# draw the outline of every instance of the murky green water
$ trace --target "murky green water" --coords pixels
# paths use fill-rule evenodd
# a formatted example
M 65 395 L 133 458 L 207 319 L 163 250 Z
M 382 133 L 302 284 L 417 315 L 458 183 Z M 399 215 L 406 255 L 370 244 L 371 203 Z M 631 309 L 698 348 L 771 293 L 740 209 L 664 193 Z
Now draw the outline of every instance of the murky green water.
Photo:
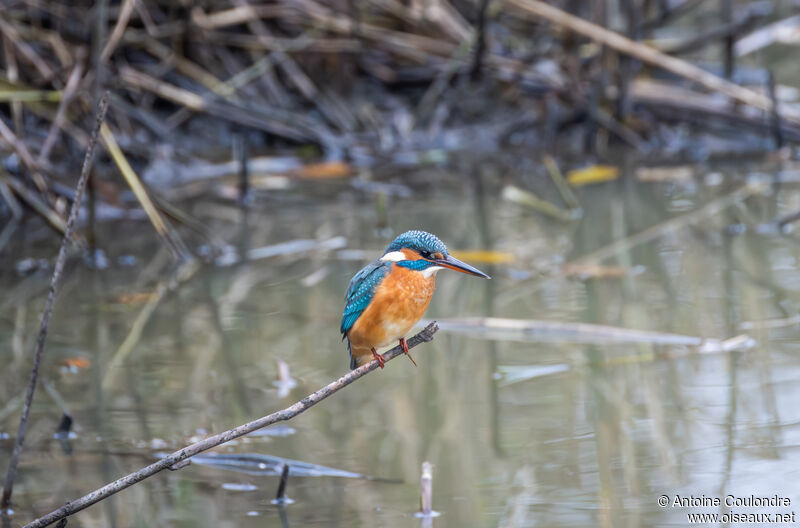
M 290 477 L 286 494 L 296 501 L 282 511 L 270 504 L 279 480 L 195 465 L 159 475 L 73 517 L 69 526 L 255 526 L 416 527 L 421 462 L 434 463 L 435 527 L 614 526 L 686 525 L 688 511 L 727 512 L 727 508 L 658 507 L 659 495 L 788 497 L 791 507 L 733 508 L 736 513 L 800 511 L 796 454 L 800 439 L 800 367 L 797 324 L 767 330 L 744 323 L 795 316 L 800 288 L 796 236 L 756 234 L 752 228 L 800 207 L 798 187 L 786 183 L 775 196 L 758 195 L 621 251 L 603 264 L 626 269 L 625 275 L 580 279 L 562 274 L 562 265 L 622 238 L 726 196 L 743 184 L 743 169 L 695 167 L 695 178 L 675 183 L 636 183 L 634 176 L 578 190 L 585 218 L 572 224 L 553 221 L 499 198 L 498 176 L 490 170 L 462 170 L 442 178 L 439 170 L 416 173 L 411 197 L 390 197 L 385 229 L 373 194 L 355 191 L 344 183 L 307 183 L 301 189 L 258 199 L 244 230 L 238 209 L 209 199 L 185 206 L 229 244 L 259 247 L 296 239 L 346 237 L 345 248 L 276 257 L 224 268 L 206 267 L 158 302 L 149 296 L 165 278 L 169 260 L 145 222 L 106 224 L 99 236 L 112 266 L 94 272 L 73 261 L 68 270 L 51 327 L 43 376 L 75 418 L 71 456 L 53 436 L 62 412 L 48 391 L 39 390 L 15 494 L 15 526 L 150 462 L 154 453 L 179 447 L 204 434 L 220 431 L 284 407 L 347 371 L 348 360 L 337 330 L 348 279 L 365 263 L 348 250 L 359 249 L 374 259 L 392 236 L 411 227 L 434 231 L 453 249 L 493 249 L 515 255 L 512 264 L 474 263 L 494 276 L 492 282 L 441 272 L 429 318 L 480 316 L 592 323 L 713 338 L 749 334 L 758 344 L 749 350 L 702 354 L 690 347 L 643 344 L 576 344 L 564 339 L 490 339 L 441 330 L 432 343 L 414 350 L 418 369 L 402 357 L 291 421 L 289 436 L 248 438 L 220 450 L 226 452 L 256 452 L 302 460 L 402 482 Z M 57 241 L 37 230 L 5 251 L 0 302 L 0 430 L 0 468 L 6 470 L 48 277 L 47 271 L 23 277 L 9 269 L 22 255 L 53 256 Z M 511 366 L 556 366 L 559 371 L 510 384 L 494 374 Z M 276 357 L 286 361 L 299 385 L 282 399 L 275 388 Z M 89 366 L 70 373 L 60 365 L 70 358 L 87 358 Z M 727 225 L 747 224 L 747 234 L 728 235 Z M 137 263 L 126 268 L 118 261 L 131 254 Z M 233 490 L 229 484 L 253 484 L 251 491 Z M 200 243 L 195 235 L 184 234 L 190 247 Z

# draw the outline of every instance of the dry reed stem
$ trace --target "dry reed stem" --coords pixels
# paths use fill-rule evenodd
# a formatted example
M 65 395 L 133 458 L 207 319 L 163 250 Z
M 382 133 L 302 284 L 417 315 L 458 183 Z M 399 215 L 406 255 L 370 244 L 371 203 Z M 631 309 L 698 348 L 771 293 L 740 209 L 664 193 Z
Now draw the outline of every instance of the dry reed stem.
M 125 31 L 136 3 L 136 0 L 124 0 L 118 16 L 117 21 L 100 55 L 100 62 L 105 63 L 113 53 L 120 41 Z
M 105 123 L 101 126 L 100 133 L 102 140 L 114 161 L 153 225 L 156 232 L 165 242 L 177 259 L 181 260 L 186 256 L 175 236 L 170 230 L 153 203 L 138 176 L 131 166 L 115 139 L 109 127 Z

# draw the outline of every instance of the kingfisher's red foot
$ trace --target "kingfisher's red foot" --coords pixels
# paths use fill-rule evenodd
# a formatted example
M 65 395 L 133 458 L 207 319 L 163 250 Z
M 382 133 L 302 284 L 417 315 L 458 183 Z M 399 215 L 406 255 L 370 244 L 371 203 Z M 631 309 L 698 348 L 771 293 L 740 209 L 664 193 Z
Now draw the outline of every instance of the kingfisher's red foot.
M 385 364 L 385 360 L 384 359 L 381 355 L 377 353 L 376 349 L 374 347 L 371 349 L 373 357 L 378 361 L 379 365 L 380 368 L 383 369 Z
M 404 353 L 412 362 L 416 367 L 417 365 L 415 361 L 411 355 L 410 355 L 408 346 L 405 338 L 399 338 L 399 343 L 402 348 Z

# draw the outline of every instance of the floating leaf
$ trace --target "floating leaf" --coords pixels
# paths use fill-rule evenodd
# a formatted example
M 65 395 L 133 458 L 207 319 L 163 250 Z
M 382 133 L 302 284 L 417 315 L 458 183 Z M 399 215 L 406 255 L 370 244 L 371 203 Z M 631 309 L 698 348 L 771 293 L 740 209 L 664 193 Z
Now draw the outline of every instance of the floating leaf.
M 292 175 L 302 178 L 315 179 L 330 179 L 347 177 L 353 174 L 353 169 L 349 164 L 338 161 L 332 161 L 305 165 L 291 172 Z
M 616 166 L 598 165 L 592 165 L 584 168 L 572 170 L 567 173 L 567 180 L 570 185 L 574 186 L 578 186 L 595 183 L 599 183 L 614 180 L 619 176 L 619 170 Z
M 86 358 L 77 357 L 62 359 L 61 365 L 72 371 L 79 369 L 83 369 L 88 368 L 91 364 L 90 360 Z

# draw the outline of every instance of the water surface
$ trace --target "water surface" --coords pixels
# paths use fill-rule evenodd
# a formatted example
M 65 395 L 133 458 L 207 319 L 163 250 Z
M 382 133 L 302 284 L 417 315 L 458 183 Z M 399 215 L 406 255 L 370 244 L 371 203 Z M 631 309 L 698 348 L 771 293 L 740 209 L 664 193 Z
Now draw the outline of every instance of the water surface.
M 633 171 L 614 181 L 577 190 L 584 217 L 575 223 L 554 221 L 499 197 L 504 174 L 466 162 L 461 169 L 431 169 L 384 180 L 411 182 L 411 196 L 388 196 L 385 214 L 376 195 L 341 182 L 308 183 L 292 190 L 260 196 L 245 219 L 236 206 L 208 198 L 182 204 L 232 248 L 265 246 L 293 240 L 345 237 L 344 248 L 304 252 L 225 267 L 206 266 L 159 300 L 152 296 L 169 274 L 169 258 L 146 222 L 104 223 L 98 236 L 110 264 L 106 270 L 89 270 L 77 258 L 69 264 L 50 330 L 42 376 L 60 402 L 45 390 L 38 391 L 15 494 L 15 526 L 152 461 L 154 455 L 287 406 L 347 371 L 348 357 L 337 330 L 348 279 L 396 234 L 412 227 L 435 231 L 452 249 L 509 252 L 512 263 L 474 264 L 494 276 L 492 282 L 441 272 L 429 318 L 486 316 L 588 323 L 722 339 L 747 332 L 758 344 L 748 350 L 703 354 L 687 346 L 496 339 L 445 331 L 413 352 L 419 368 L 402 357 L 291 421 L 293 434 L 247 438 L 218 449 L 222 452 L 264 453 L 379 477 L 379 481 L 325 477 L 290 477 L 286 493 L 295 501 L 283 510 L 272 504 L 279 479 L 195 465 L 156 476 L 73 517 L 69 526 L 248 526 L 416 527 L 420 466 L 426 459 L 434 464 L 434 507 L 443 514 L 432 522 L 435 527 L 614 526 L 686 525 L 687 511 L 726 512 L 725 508 L 660 508 L 659 495 L 789 497 L 792 507 L 737 510 L 788 513 L 800 505 L 796 453 L 800 440 L 800 368 L 797 324 L 767 330 L 749 323 L 795 316 L 800 286 L 795 235 L 757 234 L 753 228 L 799 207 L 797 186 L 784 185 L 777 194 L 760 195 L 621 251 L 601 264 L 617 268 L 598 278 L 567 276 L 562 266 L 622 238 L 700 208 L 739 189 L 749 171 L 739 167 L 692 167 L 693 178 L 677 182 L 637 182 Z M 21 276 L 12 268 L 22 255 L 53 259 L 58 241 L 43 230 L 33 230 L 7 248 L 0 278 L 0 434 L 0 467 L 6 468 L 50 271 Z M 70 456 L 53 436 L 64 405 L 76 420 Z M 550 366 L 551 372 L 511 384 L 496 374 L 512 367 Z M 274 385 L 277 358 L 287 362 L 298 385 L 282 398 Z M 559 200 L 546 181 L 527 182 L 548 199 Z M 205 243 L 194 234 L 183 233 L 191 248 Z M 747 225 L 745 234 L 732 234 L 731 225 Z M 89 360 L 71 370 L 62 365 Z

